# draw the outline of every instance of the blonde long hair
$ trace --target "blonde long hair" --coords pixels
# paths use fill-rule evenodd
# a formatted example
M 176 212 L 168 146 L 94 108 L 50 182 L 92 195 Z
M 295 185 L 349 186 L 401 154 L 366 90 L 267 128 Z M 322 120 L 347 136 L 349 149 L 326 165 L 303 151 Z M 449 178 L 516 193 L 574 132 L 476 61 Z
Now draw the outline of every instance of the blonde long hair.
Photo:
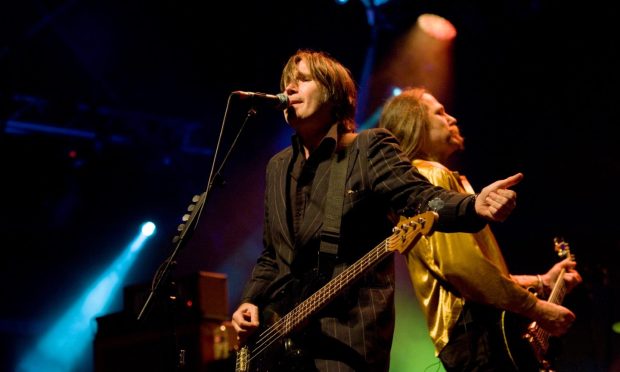
M 429 140 L 429 130 L 430 124 L 427 106 L 422 101 L 423 94 L 427 92 L 424 88 L 417 87 L 404 90 L 400 95 L 392 97 L 386 101 L 382 111 L 378 126 L 387 129 L 391 132 L 399 139 L 402 149 L 410 159 L 417 159 L 434 160 L 431 155 L 424 152 L 423 149 Z

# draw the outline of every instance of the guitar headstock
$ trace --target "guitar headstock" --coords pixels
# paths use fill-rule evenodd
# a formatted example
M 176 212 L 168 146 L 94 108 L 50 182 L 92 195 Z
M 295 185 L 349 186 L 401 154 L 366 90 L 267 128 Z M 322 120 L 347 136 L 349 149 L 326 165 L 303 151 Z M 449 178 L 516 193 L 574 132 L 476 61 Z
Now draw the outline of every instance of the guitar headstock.
M 574 256 L 571 254 L 569 245 L 568 243 L 564 241 L 564 239 L 559 237 L 555 237 L 554 240 L 554 249 L 558 256 L 563 259 L 570 257 L 571 260 L 574 260 Z
M 432 232 L 433 226 L 438 217 L 437 212 L 429 211 L 407 218 L 403 217 L 393 229 L 393 233 L 391 237 L 387 239 L 388 250 L 396 250 L 403 255 L 422 235 L 428 235 Z

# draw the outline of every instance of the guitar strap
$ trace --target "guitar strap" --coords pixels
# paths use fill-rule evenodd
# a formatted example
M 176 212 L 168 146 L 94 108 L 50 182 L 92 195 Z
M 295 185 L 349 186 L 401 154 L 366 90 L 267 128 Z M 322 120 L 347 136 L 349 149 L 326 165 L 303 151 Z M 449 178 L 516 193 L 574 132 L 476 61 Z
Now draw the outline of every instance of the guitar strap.
M 328 188 L 324 210 L 324 218 L 322 230 L 320 236 L 321 240 L 318 261 L 318 271 L 322 278 L 329 279 L 333 271 L 338 254 L 340 239 L 340 229 L 344 200 L 344 191 L 345 187 L 349 148 L 345 148 L 344 151 L 335 151 L 332 157 L 332 163 Z

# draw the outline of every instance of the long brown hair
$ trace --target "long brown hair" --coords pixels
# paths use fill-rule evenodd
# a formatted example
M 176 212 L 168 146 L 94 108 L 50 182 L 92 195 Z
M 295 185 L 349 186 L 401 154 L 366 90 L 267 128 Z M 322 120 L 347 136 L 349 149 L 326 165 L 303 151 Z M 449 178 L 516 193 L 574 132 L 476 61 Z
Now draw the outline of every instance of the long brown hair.
M 389 130 L 399 139 L 402 149 L 410 159 L 421 159 L 432 160 L 429 155 L 422 150 L 429 139 L 429 123 L 428 108 L 422 101 L 422 96 L 427 90 L 423 88 L 418 87 L 405 90 L 399 95 L 389 98 L 383 108 L 378 126 Z
M 312 78 L 317 81 L 322 88 L 325 101 L 334 103 L 333 117 L 339 124 L 339 131 L 342 133 L 355 132 L 355 114 L 357 103 L 357 88 L 350 71 L 334 58 L 325 52 L 306 49 L 300 49 L 294 55 L 290 57 L 283 70 L 280 82 L 280 88 L 283 92 L 288 84 L 296 79 L 297 69 L 297 65 L 301 60 L 305 61 L 308 66 Z

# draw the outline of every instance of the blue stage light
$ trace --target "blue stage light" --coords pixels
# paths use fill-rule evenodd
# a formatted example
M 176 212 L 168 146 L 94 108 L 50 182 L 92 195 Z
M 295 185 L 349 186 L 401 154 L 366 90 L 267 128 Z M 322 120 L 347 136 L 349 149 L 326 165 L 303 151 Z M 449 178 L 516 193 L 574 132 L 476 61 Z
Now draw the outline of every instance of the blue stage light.
M 155 226 L 151 221 L 142 225 L 140 233 L 122 253 L 94 283 L 91 287 L 87 289 L 41 337 L 21 360 L 18 365 L 16 370 L 20 372 L 63 372 L 75 370 L 77 364 L 83 357 L 88 348 L 92 346 L 96 328 L 95 318 L 105 313 L 123 283 L 125 277 L 137 256 L 137 252 L 143 247 L 146 239 L 155 232 Z
M 147 237 L 151 236 L 155 231 L 155 224 L 149 221 L 145 223 L 142 225 L 141 234 Z

